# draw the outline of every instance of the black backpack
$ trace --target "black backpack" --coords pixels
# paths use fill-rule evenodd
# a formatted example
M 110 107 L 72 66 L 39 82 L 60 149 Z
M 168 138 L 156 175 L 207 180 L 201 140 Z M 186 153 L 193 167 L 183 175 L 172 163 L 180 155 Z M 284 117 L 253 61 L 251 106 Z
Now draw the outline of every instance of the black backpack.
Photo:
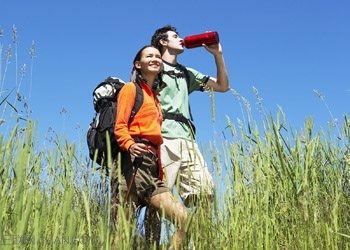
M 118 78 L 112 77 L 108 77 L 105 81 L 100 83 L 94 90 L 92 94 L 93 96 L 93 102 L 95 113 L 93 120 L 90 124 L 87 134 L 87 143 L 89 151 L 89 158 L 94 161 L 96 156 L 96 163 L 102 166 L 107 166 L 107 139 L 109 138 L 110 142 L 111 154 L 112 159 L 119 153 L 120 148 L 115 138 L 114 130 L 116 117 L 117 105 L 117 96 L 122 87 L 125 85 L 125 82 Z M 143 101 L 143 94 L 140 85 L 134 82 L 136 89 L 136 94 L 134 106 L 129 120 L 129 124 L 142 105 Z

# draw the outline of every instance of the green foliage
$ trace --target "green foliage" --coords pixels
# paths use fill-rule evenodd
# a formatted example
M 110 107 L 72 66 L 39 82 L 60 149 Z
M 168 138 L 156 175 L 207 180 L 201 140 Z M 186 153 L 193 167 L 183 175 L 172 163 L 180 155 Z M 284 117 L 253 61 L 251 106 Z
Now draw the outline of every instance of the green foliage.
M 345 123 L 341 130 L 344 134 L 341 139 L 329 140 L 323 132 L 313 133 L 312 119 L 305 121 L 305 130 L 303 134 L 292 133 L 291 139 L 283 136 L 283 123 L 272 118 L 266 119 L 266 129 L 261 137 L 256 126 L 251 126 L 251 132 L 247 133 L 241 128 L 242 139 L 223 142 L 220 150 L 211 145 L 211 157 L 217 168 L 215 177 L 224 180 L 224 185 L 218 185 L 217 196 L 209 214 L 202 206 L 198 208 L 188 228 L 190 248 L 194 246 L 198 249 L 321 249 L 325 246 L 332 249 L 348 249 L 350 244 L 349 235 L 349 155 L 348 150 L 349 120 L 345 115 Z M 20 131 L 16 125 L 6 141 L 1 136 L 0 189 L 1 232 L 0 241 L 3 249 L 23 248 L 30 249 L 111 249 L 117 245 L 119 249 L 128 249 L 133 245 L 139 249 L 146 249 L 144 242 L 137 234 L 136 222 L 126 222 L 123 209 L 119 208 L 119 213 L 123 219 L 115 229 L 111 224 L 108 192 L 103 189 L 104 182 L 96 181 L 104 174 L 89 167 L 86 156 L 79 155 L 80 149 L 76 149 L 76 145 L 58 137 L 53 147 L 36 150 L 35 129 L 33 122 L 28 121 L 27 126 Z M 237 134 L 236 129 L 228 118 L 232 134 Z
M 314 131 L 312 117 L 306 120 L 302 132 L 296 133 L 292 127 L 288 128 L 284 113 L 280 109 L 275 118 L 271 115 L 266 115 L 256 88 L 253 89 L 258 101 L 261 125 L 257 126 L 257 120 L 253 118 L 250 105 L 247 100 L 232 90 L 235 97 L 246 110 L 243 122 L 238 120 L 238 127 L 227 117 L 227 130 L 231 138 L 210 144 L 210 162 L 213 167 L 217 190 L 215 199 L 212 205 L 203 197 L 201 203 L 206 206 L 197 207 L 195 213 L 188 223 L 188 237 L 185 249 L 289 249 L 350 249 L 350 191 L 349 164 L 350 121 L 345 114 L 343 124 L 331 123 L 326 131 Z M 135 220 L 127 221 L 123 208 L 118 207 L 119 222 L 116 226 L 111 223 L 109 185 L 102 168 L 97 172 L 95 164 L 90 164 L 82 146 L 82 141 L 78 145 L 57 134 L 50 141 L 54 143 L 40 148 L 36 124 L 28 116 L 23 119 L 16 119 L 12 126 L 7 125 L 10 132 L 0 133 L 0 249 L 154 249 L 147 246 L 140 234 Z M 3 86 L 6 73 L 6 62 L 4 73 L 0 70 L 0 81 L 1 85 L 0 106 L 5 110 L 10 107 L 10 111 L 18 112 L 16 102 L 10 102 L 10 94 L 3 95 Z M 16 81 L 17 96 L 19 96 L 20 81 Z M 10 124 L 2 116 L 0 126 L 4 123 Z M 335 125 L 337 136 L 332 134 Z M 160 249 L 166 249 L 166 241 Z M 16 42 L 16 28 L 13 36 Z M 171 232 L 168 224 L 166 232 Z M 7 61 L 12 57 L 8 54 Z M 3 47 L 0 43 L 0 53 Z
M 257 127 L 253 128 L 251 133 L 242 132 L 244 140 L 234 143 L 228 142 L 221 150 L 230 163 L 226 165 L 228 175 L 227 175 L 223 194 L 223 211 L 226 211 L 221 220 L 220 225 L 228 229 L 222 241 L 230 242 L 228 249 L 321 249 L 326 245 L 331 249 L 347 249 L 350 243 L 349 238 L 349 218 L 347 212 L 349 208 L 349 167 L 348 148 L 341 148 L 338 141 L 332 142 L 326 139 L 322 132 L 312 135 L 312 119 L 306 122 L 307 135 L 292 134 L 292 140 L 282 135 L 283 123 L 277 123 L 271 116 L 263 137 L 257 131 Z M 349 123 L 343 129 L 349 130 Z M 349 140 L 345 136 L 342 140 Z

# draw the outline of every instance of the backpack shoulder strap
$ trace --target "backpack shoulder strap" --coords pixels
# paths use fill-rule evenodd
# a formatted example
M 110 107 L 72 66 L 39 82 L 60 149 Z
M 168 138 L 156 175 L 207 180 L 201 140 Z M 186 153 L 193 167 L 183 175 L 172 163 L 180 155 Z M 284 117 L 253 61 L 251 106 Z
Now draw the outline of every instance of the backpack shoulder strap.
M 178 65 L 182 72 L 178 73 L 176 73 L 172 70 L 168 71 L 164 71 L 163 69 L 163 74 L 166 74 L 170 76 L 174 76 L 178 78 L 185 78 L 187 85 L 188 92 L 189 92 L 190 86 L 190 76 L 188 71 L 186 67 L 181 64 L 178 63 L 177 65 Z
M 162 72 L 168 75 L 172 75 L 176 77 L 184 77 L 186 81 L 187 85 L 188 94 L 189 94 L 190 86 L 190 77 L 189 73 L 187 69 L 184 65 L 177 63 L 177 64 L 180 68 L 182 72 L 177 74 L 173 71 L 164 71 Z M 172 115 L 167 115 L 170 113 L 165 113 L 164 111 L 163 116 L 163 118 L 167 119 L 171 119 L 179 121 L 186 120 L 187 120 L 186 118 L 181 115 L 184 118 L 179 119 L 179 115 L 174 116 L 171 114 Z M 189 105 L 189 109 L 190 121 L 194 121 L 193 116 L 191 110 L 190 103 Z
M 136 114 L 140 109 L 143 103 L 143 93 L 140 85 L 134 81 L 133 82 L 136 88 L 136 92 L 134 105 L 132 110 L 131 115 L 129 119 L 129 123 L 130 125 L 131 121 Z
M 178 63 L 179 66 L 182 70 L 185 76 L 185 77 L 187 84 L 188 93 L 189 95 L 190 87 L 190 77 L 189 73 L 187 69 L 184 65 Z M 193 116 L 191 110 L 190 103 L 189 106 L 189 113 L 191 121 L 193 121 Z
M 183 72 L 184 75 L 187 83 L 187 88 L 189 93 L 190 87 L 190 77 L 189 73 L 187 69 L 184 65 L 178 63 L 179 66 Z

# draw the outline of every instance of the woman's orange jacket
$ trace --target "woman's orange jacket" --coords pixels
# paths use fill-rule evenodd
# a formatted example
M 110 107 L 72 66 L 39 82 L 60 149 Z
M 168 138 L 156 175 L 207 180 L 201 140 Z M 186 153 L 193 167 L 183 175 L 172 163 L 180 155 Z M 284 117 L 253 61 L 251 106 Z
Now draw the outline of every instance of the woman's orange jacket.
M 146 139 L 157 146 L 157 151 L 158 161 L 160 168 L 160 172 L 163 173 L 160 160 L 160 146 L 163 142 L 163 138 L 161 133 L 162 115 L 161 107 L 157 97 L 159 93 L 150 89 L 148 85 L 144 83 L 140 83 L 143 95 L 143 103 L 141 107 L 129 124 L 129 118 L 134 105 L 136 93 L 136 87 L 132 82 L 128 82 L 120 91 L 117 98 L 118 104 L 114 131 L 118 143 L 122 150 L 128 151 L 129 147 L 135 142 L 133 138 L 136 137 Z

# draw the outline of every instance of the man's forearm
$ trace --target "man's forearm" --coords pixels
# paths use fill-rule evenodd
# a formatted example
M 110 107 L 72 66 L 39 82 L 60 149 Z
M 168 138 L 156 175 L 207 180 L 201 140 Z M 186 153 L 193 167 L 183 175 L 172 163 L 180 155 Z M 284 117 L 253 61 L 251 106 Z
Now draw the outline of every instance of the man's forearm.
M 229 90 L 230 88 L 229 82 L 228 75 L 224 59 L 222 54 L 220 55 L 216 55 L 214 56 L 217 69 L 217 74 L 216 81 L 218 86 L 215 86 L 217 87 L 213 90 L 220 92 L 225 92 Z

